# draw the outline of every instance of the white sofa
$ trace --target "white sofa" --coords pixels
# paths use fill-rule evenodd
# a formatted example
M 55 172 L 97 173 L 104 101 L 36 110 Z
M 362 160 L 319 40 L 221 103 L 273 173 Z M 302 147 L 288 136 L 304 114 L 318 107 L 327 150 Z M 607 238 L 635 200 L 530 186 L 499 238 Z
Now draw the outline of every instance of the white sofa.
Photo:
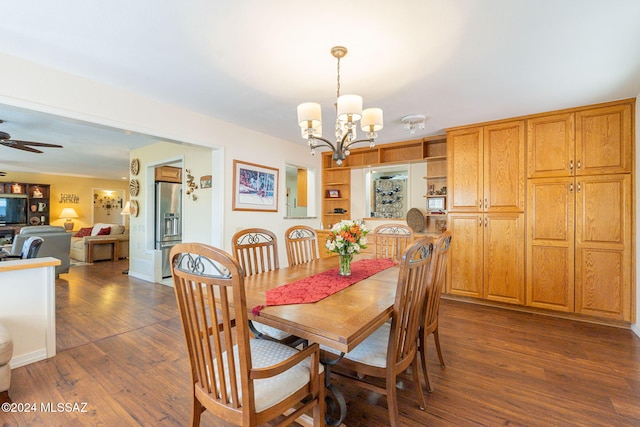
M 71 258 L 84 262 L 88 261 L 88 245 L 90 241 L 96 241 L 113 238 L 118 238 L 118 258 L 127 258 L 129 255 L 129 233 L 122 224 L 113 224 L 99 223 L 92 226 L 91 236 L 77 237 L 74 235 L 71 239 L 71 245 L 70 254 Z M 93 249 L 93 260 L 96 261 L 111 259 L 111 252 L 112 248 L 108 245 L 96 245 Z M 107 227 L 111 228 L 109 235 L 97 235 L 100 230 Z

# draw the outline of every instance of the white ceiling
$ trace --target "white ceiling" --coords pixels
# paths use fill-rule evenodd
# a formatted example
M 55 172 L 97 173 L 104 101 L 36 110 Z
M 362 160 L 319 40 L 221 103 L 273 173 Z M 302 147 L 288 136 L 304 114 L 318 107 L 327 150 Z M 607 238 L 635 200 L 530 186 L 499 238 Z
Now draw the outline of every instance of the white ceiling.
M 341 92 L 362 94 L 365 105 L 383 107 L 386 124 L 377 141 L 385 143 L 441 133 L 447 127 L 632 97 L 640 95 L 640 0 L 367 0 L 307 2 L 296 0 L 136 0 L 86 1 L 1 0 L 0 52 L 141 94 L 301 144 L 300 131 L 296 123 L 296 104 L 308 101 L 322 102 L 324 119 L 332 122 L 336 88 L 336 61 L 328 52 L 333 45 L 345 45 L 350 53 L 341 61 Z M 153 139 L 0 105 L 1 128 L 17 139 L 64 144 L 64 149 L 46 149 L 46 156 L 0 147 L 0 170 L 24 170 L 26 164 L 41 171 L 118 178 L 128 174 L 128 148 L 147 144 Z M 427 116 L 426 131 L 412 136 L 402 130 L 401 117 L 413 113 Z

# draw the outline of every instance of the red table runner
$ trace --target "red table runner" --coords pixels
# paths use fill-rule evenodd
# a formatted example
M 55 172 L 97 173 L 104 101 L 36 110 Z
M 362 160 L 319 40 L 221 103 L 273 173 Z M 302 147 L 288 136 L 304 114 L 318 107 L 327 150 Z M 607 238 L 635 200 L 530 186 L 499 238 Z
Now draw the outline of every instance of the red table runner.
M 253 315 L 259 315 L 260 310 L 266 306 L 307 303 L 317 302 L 349 286 L 397 264 L 396 262 L 390 259 L 365 259 L 356 261 L 351 264 L 351 276 L 340 276 L 336 268 L 301 279 L 266 291 L 266 304 L 257 306 L 252 309 Z

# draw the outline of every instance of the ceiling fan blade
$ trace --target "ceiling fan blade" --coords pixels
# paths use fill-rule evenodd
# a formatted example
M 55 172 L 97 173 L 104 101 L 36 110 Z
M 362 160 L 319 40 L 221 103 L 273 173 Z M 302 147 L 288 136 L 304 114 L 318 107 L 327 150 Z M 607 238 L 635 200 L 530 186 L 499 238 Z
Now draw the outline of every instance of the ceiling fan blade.
M 38 142 L 25 141 L 17 140 L 10 140 L 8 141 L 14 142 L 20 145 L 26 145 L 35 146 L 46 147 L 59 148 L 63 148 L 63 146 L 55 144 L 44 143 Z
M 19 149 L 25 151 L 36 153 L 43 153 L 42 151 L 23 145 L 12 143 L 15 141 L 0 141 L 0 145 L 3 145 L 12 148 Z

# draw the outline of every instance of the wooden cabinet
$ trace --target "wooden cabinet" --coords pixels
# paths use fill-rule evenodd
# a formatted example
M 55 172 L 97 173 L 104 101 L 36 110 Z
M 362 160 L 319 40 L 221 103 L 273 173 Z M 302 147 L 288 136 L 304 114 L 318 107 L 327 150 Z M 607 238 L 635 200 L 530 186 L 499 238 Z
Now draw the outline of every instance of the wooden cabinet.
M 449 132 L 447 142 L 449 210 L 449 227 L 454 237 L 451 249 L 449 269 L 451 273 L 447 289 L 449 293 L 517 304 L 524 304 L 524 276 L 525 224 L 524 219 L 525 153 L 524 120 L 515 120 L 481 126 L 456 129 Z
M 349 168 L 331 168 L 329 169 L 324 169 L 322 175 L 323 208 L 322 217 L 322 223 L 324 228 L 328 228 L 342 220 L 350 218 L 350 184 L 351 172 Z
M 629 174 L 616 174 L 578 177 L 535 179 L 529 180 L 527 267 L 527 305 L 561 311 L 578 313 L 619 320 L 630 321 L 631 269 L 631 183 Z
M 619 173 L 630 173 L 632 162 L 632 103 L 624 102 L 619 104 L 535 117 L 527 120 L 528 160 L 528 178 L 535 178 L 559 176 L 572 176 Z
M 467 128 L 452 131 L 448 136 L 449 186 L 449 211 L 520 212 L 524 211 L 525 150 L 524 121 L 518 120 L 479 127 Z
M 426 200 L 426 223 L 425 232 L 435 233 L 445 231 L 447 219 L 446 210 L 447 205 L 446 201 L 448 196 L 447 185 L 447 143 L 446 139 L 436 139 L 434 140 L 425 141 L 426 157 L 425 157 L 427 169 L 425 178 L 427 189 L 425 196 Z
M 483 197 L 483 179 L 482 175 L 483 167 L 483 136 L 482 127 L 466 128 L 449 132 L 447 138 L 448 184 L 448 210 L 459 212 L 476 212 L 482 209 L 480 201 Z
M 574 312 L 574 238 L 575 206 L 574 199 L 575 179 L 570 177 L 563 178 L 542 178 L 529 180 L 528 184 L 527 219 L 528 217 L 527 237 L 526 305 L 530 306 L 567 312 Z
M 428 180 L 437 190 L 441 191 L 447 185 L 446 174 L 446 135 L 437 135 L 413 140 L 381 145 L 373 148 L 367 147 L 356 148 L 352 150 L 343 163 L 343 167 L 338 167 L 332 156 L 332 152 L 323 152 L 322 157 L 322 223 L 325 228 L 342 220 L 350 218 L 351 188 L 351 169 L 383 165 L 417 162 L 427 160 L 431 165 Z M 435 221 L 428 221 L 431 227 L 435 228 Z M 443 215 L 439 215 L 437 219 L 441 219 Z
M 631 249 L 632 233 L 631 212 L 632 208 L 631 179 L 630 174 L 616 174 L 584 177 L 576 178 L 575 265 L 576 290 L 575 294 L 576 304 L 575 311 L 579 313 L 627 321 L 631 321 Z
M 182 169 L 177 167 L 165 166 L 155 167 L 155 181 L 169 182 L 178 183 L 182 183 Z
M 531 306 L 625 321 L 631 321 L 632 269 L 632 216 L 633 196 L 631 191 L 633 138 L 632 121 L 634 102 L 628 100 L 533 117 L 527 120 L 528 168 L 527 231 L 527 292 L 526 305 Z
M 491 213 L 483 214 L 461 213 L 449 213 L 449 228 L 456 239 L 455 246 L 452 241 L 449 274 L 446 291 L 451 294 L 475 297 L 495 301 L 519 304 L 524 304 L 524 213 Z

